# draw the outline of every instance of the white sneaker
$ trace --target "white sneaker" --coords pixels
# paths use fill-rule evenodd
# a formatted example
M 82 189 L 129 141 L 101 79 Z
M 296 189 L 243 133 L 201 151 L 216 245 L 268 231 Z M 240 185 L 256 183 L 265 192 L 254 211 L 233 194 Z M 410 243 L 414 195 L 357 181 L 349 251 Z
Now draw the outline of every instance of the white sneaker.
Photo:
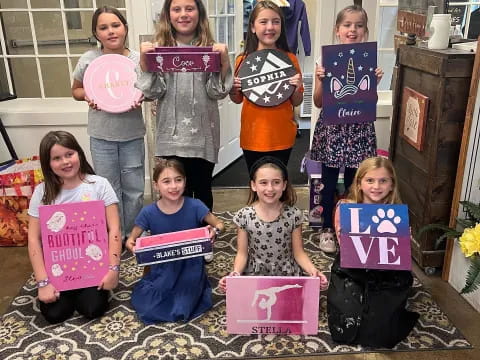
M 335 241 L 335 235 L 332 229 L 328 228 L 322 230 L 319 236 L 319 249 L 326 253 L 334 253 L 338 250 L 337 249 Z
M 212 262 L 214 258 L 213 256 L 213 252 L 212 254 L 205 255 L 204 258 L 205 262 L 208 263 Z

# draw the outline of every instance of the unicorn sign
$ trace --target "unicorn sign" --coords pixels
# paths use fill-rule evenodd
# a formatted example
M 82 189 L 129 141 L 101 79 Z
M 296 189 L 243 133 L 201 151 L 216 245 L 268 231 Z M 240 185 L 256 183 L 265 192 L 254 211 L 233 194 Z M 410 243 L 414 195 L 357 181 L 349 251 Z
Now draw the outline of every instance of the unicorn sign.
M 322 97 L 324 124 L 360 123 L 371 122 L 376 120 L 377 84 L 375 73 L 377 65 L 377 42 L 368 42 L 366 43 L 331 45 L 322 47 L 322 62 L 325 69 L 325 77 L 322 83 L 323 91 Z
M 408 214 L 408 207 L 404 205 L 390 205 L 362 204 L 340 204 L 340 263 L 342 267 L 349 268 L 381 269 L 392 270 L 411 270 L 410 232 Z

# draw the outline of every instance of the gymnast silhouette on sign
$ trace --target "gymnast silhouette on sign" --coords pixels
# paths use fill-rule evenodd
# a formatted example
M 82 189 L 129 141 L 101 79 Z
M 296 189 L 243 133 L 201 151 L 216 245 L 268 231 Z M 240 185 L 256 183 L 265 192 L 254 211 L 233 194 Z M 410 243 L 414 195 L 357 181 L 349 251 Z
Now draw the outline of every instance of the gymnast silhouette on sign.
M 283 285 L 285 286 L 267 288 L 267 289 L 256 290 L 254 296 L 251 306 L 255 306 L 257 299 L 262 295 L 266 296 L 266 298 L 262 298 L 258 303 L 258 306 L 262 309 L 267 309 L 267 320 L 271 320 L 271 316 L 272 306 L 276 303 L 277 299 L 276 293 L 292 288 L 301 288 L 302 286 L 298 284 L 293 285 Z

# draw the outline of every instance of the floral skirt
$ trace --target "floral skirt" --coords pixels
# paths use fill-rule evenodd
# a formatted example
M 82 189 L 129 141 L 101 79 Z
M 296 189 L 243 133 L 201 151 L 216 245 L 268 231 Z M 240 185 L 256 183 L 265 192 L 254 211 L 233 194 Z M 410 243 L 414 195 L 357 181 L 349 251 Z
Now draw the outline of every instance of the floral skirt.
M 364 159 L 375 156 L 377 148 L 374 123 L 350 124 L 326 125 L 323 122 L 323 110 L 320 115 L 315 127 L 311 149 L 311 159 L 317 161 L 322 162 L 325 166 L 337 168 L 343 167 L 353 168 L 357 168 Z

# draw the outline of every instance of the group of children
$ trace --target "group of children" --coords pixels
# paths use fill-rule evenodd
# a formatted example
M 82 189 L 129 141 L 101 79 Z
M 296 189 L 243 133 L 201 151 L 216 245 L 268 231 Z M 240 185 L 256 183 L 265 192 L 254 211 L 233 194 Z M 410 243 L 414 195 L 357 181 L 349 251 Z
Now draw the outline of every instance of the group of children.
M 133 253 L 136 239 L 146 231 L 152 235 L 209 225 L 211 241 L 224 230 L 224 224 L 212 214 L 211 178 L 219 147 L 219 115 L 217 100 L 229 95 L 234 102 L 242 104 L 241 142 L 250 175 L 250 192 L 247 206 L 239 210 L 232 220 L 238 226 L 237 249 L 231 276 L 250 275 L 292 276 L 306 274 L 320 278 L 322 289 L 328 288 L 328 318 L 333 340 L 345 343 L 391 347 L 406 336 L 416 322 L 416 315 L 404 310 L 412 280 L 410 272 L 342 269 L 337 255 L 329 281 L 313 264 L 303 248 L 302 232 L 303 214 L 295 205 L 296 195 L 288 176 L 286 165 L 295 139 L 296 127 L 293 117 L 293 107 L 302 101 L 302 79 L 296 58 L 287 50 L 283 15 L 277 6 L 268 0 L 258 2 L 250 16 L 245 52 L 236 59 L 236 69 L 250 52 L 263 49 L 279 49 L 286 52 L 299 72 L 289 80 L 296 89 L 289 101 L 272 108 L 264 109 L 246 100 L 242 95 L 240 80 L 231 72 L 226 45 L 214 43 L 202 0 L 165 0 L 154 43 L 142 43 L 140 54 L 124 46 L 128 28 L 124 17 L 114 8 L 104 7 L 97 9 L 92 20 L 92 31 L 102 47 L 84 54 L 74 70 L 73 98 L 88 101 L 90 146 L 96 175 L 75 138 L 66 131 L 50 131 L 42 140 L 40 146 L 41 167 L 46 181 L 35 188 L 29 211 L 29 254 L 37 283 L 41 314 L 51 323 L 63 322 L 76 310 L 87 318 L 100 317 L 108 308 L 108 292 L 118 284 L 122 243 Z M 98 287 L 58 292 L 48 280 L 42 253 L 38 206 L 88 200 L 104 200 L 109 238 L 109 271 Z M 389 160 L 373 157 L 376 148 L 374 125 L 323 125 L 321 116 L 316 125 L 312 153 L 323 165 L 325 224 L 333 228 L 334 224 L 329 214 L 334 212 L 333 192 L 326 183 L 335 182 L 340 166 L 346 169 L 346 186 L 351 184 L 348 202 L 373 203 L 400 203 L 395 174 Z M 159 192 L 159 200 L 143 208 L 144 165 L 143 138 L 145 130 L 140 111 L 141 101 L 135 103 L 130 111 L 120 114 L 110 114 L 99 109 L 94 100 L 86 98 L 82 80 L 85 69 L 94 58 L 109 53 L 125 55 L 138 63 L 136 85 L 147 99 L 157 99 L 156 154 L 159 158 L 153 173 L 154 188 Z M 166 321 L 187 321 L 211 309 L 211 289 L 202 256 L 150 266 L 132 292 L 132 304 L 141 320 L 148 324 Z M 146 69 L 146 52 L 157 46 L 211 46 L 221 54 L 221 68 L 219 73 L 151 73 Z M 336 22 L 336 33 L 341 44 L 365 41 L 368 35 L 367 16 L 363 9 L 354 5 L 341 11 Z M 315 104 L 321 108 L 321 82 L 326 74 L 320 63 L 316 70 Z M 219 281 L 219 289 L 226 290 L 226 277 Z M 382 75 L 381 70 L 376 69 L 378 80 Z

